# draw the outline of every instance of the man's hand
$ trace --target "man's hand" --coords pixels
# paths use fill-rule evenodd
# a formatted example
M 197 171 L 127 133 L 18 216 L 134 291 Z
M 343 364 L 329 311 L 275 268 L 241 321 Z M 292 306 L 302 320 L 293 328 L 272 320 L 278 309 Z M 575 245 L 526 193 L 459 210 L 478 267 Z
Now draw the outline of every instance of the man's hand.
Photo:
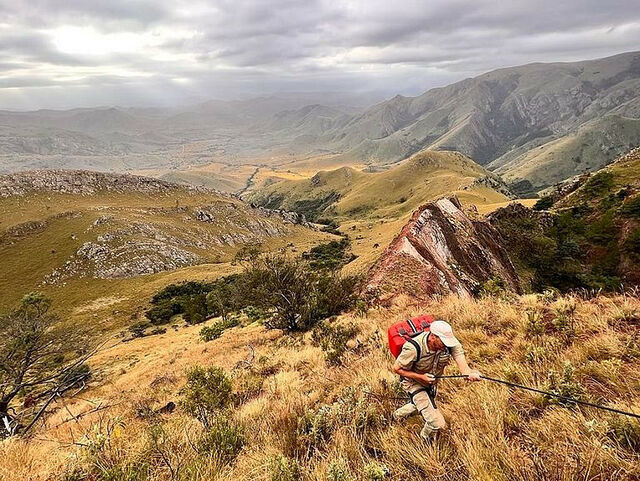
M 423 384 L 427 384 L 428 385 L 436 383 L 436 377 L 429 373 L 423 373 L 425 374 L 420 374 L 419 373 L 417 381 Z
M 476 370 L 472 370 L 474 371 L 470 371 L 468 374 L 467 380 L 470 381 L 480 381 L 482 378 L 482 376 L 480 372 Z

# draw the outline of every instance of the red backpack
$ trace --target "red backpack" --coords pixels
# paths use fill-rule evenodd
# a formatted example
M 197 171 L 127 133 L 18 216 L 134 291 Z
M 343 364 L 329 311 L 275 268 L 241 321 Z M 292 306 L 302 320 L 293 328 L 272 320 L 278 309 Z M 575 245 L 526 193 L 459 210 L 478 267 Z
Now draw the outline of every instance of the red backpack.
M 390 351 L 396 359 L 400 353 L 405 342 L 409 341 L 413 343 L 417 346 L 417 343 L 412 338 L 423 332 L 428 331 L 431 323 L 435 320 L 433 316 L 427 315 L 423 315 L 394 324 L 388 328 L 388 338 Z M 418 345 L 418 357 L 420 357 L 420 350 Z

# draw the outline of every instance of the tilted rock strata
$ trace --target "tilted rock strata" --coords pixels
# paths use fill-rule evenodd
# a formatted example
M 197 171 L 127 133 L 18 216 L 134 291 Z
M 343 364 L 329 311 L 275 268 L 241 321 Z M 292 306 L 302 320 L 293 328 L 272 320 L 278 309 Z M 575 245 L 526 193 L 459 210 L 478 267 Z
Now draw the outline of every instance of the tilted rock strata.
M 419 208 L 386 250 L 381 259 L 373 269 L 368 288 L 381 291 L 382 297 L 403 294 L 419 297 L 426 297 L 438 294 L 455 293 L 462 297 L 471 297 L 484 281 L 497 277 L 501 278 L 509 288 L 519 292 L 520 288 L 517 274 L 505 250 L 500 244 L 498 232 L 487 221 L 473 221 L 464 213 L 457 198 L 453 197 L 449 199 L 444 198 Z

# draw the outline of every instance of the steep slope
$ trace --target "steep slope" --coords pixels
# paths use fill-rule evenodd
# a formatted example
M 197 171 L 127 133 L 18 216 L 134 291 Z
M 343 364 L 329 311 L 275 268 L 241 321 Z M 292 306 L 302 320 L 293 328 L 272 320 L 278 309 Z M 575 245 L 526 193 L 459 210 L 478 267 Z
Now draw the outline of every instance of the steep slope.
M 357 116 L 342 129 L 338 129 L 325 140 L 349 157 L 374 163 L 395 162 L 423 148 L 455 150 L 471 157 L 481 164 L 488 164 L 511 150 L 527 144 L 538 138 L 544 138 L 546 142 L 562 137 L 588 122 L 608 114 L 615 114 L 611 121 L 626 118 L 640 119 L 640 52 L 633 52 L 598 60 L 570 63 L 534 64 L 497 70 L 441 88 L 433 89 L 417 97 L 396 97 L 378 105 Z M 605 156 L 595 150 L 583 159 L 586 165 L 603 165 Z M 550 177 L 549 184 L 561 179 L 562 170 Z
M 35 171 L 0 176 L 0 254 L 3 260 L 0 272 L 3 305 L 13 303 L 24 293 L 34 289 L 53 290 L 68 308 L 74 301 L 77 306 L 98 298 L 128 298 L 133 303 L 132 292 L 145 292 L 164 278 L 175 278 L 173 271 L 178 275 L 210 277 L 235 268 L 229 264 L 236 250 L 246 244 L 259 244 L 266 250 L 284 247 L 289 244 L 305 248 L 331 236 L 308 229 L 300 216 L 252 208 L 237 199 L 209 190 L 183 186 L 144 177 L 83 171 Z
M 422 206 L 414 212 L 410 220 L 392 242 L 370 274 L 368 289 L 379 292 L 384 297 L 405 294 L 421 297 L 452 293 L 468 299 L 479 291 L 482 283 L 493 278 L 499 278 L 512 290 L 519 291 L 518 277 L 505 249 L 501 244 L 498 232 L 487 221 L 474 221 L 468 218 L 456 197 L 442 199 Z
M 550 286 L 564 290 L 575 288 L 603 288 L 608 290 L 640 283 L 640 183 L 640 149 L 635 149 L 594 174 L 582 176 L 552 192 L 538 203 L 539 210 L 547 206 L 550 211 L 536 212 L 515 204 L 490 214 L 490 220 L 500 231 L 523 277 L 530 279 L 532 287 L 539 290 Z
M 352 219 L 395 217 L 406 215 L 422 203 L 449 193 L 458 192 L 463 200 L 470 203 L 492 203 L 507 200 L 508 191 L 501 180 L 461 154 L 454 152 L 423 151 L 388 170 L 381 172 L 365 172 L 346 167 L 331 171 L 320 172 L 310 179 L 283 181 L 270 185 L 248 195 L 246 200 L 271 208 L 282 208 L 302 213 L 313 219 L 323 218 Z
M 545 142 L 541 139 L 540 145 L 536 145 L 536 141 L 531 142 L 502 156 L 489 164 L 488 168 L 503 176 L 504 179 L 512 185 L 517 186 L 522 193 L 530 193 L 538 191 L 555 183 L 582 173 L 595 171 L 601 168 L 640 143 L 640 120 L 613 115 L 607 116 L 587 122 L 574 131 L 562 137 Z

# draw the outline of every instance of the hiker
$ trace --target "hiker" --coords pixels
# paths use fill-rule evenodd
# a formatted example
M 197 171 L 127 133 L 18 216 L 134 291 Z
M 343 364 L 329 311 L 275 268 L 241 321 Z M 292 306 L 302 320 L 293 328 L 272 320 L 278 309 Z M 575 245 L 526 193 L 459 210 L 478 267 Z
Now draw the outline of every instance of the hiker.
M 442 414 L 436 405 L 435 400 L 437 389 L 437 380 L 435 376 L 440 376 L 452 357 L 455 361 L 461 374 L 468 376 L 468 381 L 481 381 L 481 375 L 479 371 L 470 369 L 467 363 L 462 346 L 454 335 L 450 324 L 442 320 L 436 320 L 426 323 L 423 319 L 431 320 L 430 316 L 423 316 L 417 319 L 423 320 L 422 329 L 416 329 L 417 322 L 406 321 L 400 325 L 410 325 L 414 332 L 422 331 L 409 336 L 400 329 L 400 334 L 405 338 L 392 370 L 401 376 L 401 387 L 409 394 L 411 401 L 398 409 L 393 414 L 393 421 L 400 421 L 419 412 L 426 423 L 420 433 L 423 439 L 428 442 L 442 429 L 446 427 L 446 423 Z

